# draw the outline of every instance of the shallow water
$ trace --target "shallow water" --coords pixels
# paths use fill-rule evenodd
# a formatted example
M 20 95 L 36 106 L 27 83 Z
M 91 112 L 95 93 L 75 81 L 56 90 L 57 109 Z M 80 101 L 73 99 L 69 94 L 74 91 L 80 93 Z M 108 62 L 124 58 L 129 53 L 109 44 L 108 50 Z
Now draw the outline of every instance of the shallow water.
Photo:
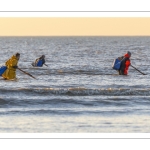
M 21 133 L 28 132 L 60 133 L 89 132 L 126 132 L 130 133 L 141 132 L 150 132 L 149 124 L 150 122 L 150 71 L 149 67 L 150 61 L 150 55 L 149 51 L 150 43 L 150 37 L 0 37 L 0 45 L 1 65 L 12 55 L 17 52 L 21 52 L 21 57 L 18 66 L 24 70 L 37 78 L 36 80 L 24 74 L 18 70 L 17 73 L 17 81 L 12 81 L 0 80 L 0 132 L 23 132 Z M 116 71 L 112 69 L 112 63 L 115 58 L 123 55 L 128 50 L 132 52 L 131 64 L 146 74 L 145 76 L 130 67 L 128 76 L 118 76 Z M 48 67 L 45 66 L 41 68 L 34 68 L 30 65 L 35 59 L 44 54 L 46 55 L 46 63 Z

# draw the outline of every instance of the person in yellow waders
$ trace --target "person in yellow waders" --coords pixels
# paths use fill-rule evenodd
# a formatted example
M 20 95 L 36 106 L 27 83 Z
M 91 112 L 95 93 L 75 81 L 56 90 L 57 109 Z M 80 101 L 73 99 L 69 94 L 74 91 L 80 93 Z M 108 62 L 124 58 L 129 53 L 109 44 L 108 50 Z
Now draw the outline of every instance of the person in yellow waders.
M 17 53 L 14 55 L 7 61 L 6 62 L 5 64 L 7 68 L 6 70 L 2 75 L 3 78 L 8 80 L 15 79 L 16 79 L 16 69 L 19 67 L 17 66 L 20 56 L 20 55 L 21 54 Z

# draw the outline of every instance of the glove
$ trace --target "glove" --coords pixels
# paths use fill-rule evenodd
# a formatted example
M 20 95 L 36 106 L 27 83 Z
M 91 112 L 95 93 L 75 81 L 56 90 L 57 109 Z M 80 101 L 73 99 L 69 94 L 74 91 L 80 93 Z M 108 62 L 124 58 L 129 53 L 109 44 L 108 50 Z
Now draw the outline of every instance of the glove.
M 19 67 L 17 66 L 13 66 L 13 68 L 17 69 Z

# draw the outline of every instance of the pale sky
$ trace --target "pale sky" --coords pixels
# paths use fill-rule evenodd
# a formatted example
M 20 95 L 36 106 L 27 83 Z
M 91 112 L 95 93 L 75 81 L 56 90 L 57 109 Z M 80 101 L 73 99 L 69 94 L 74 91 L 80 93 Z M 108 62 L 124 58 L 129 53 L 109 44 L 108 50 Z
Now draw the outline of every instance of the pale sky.
M 119 18 L 111 18 L 113 17 L 108 18 L 104 17 L 104 18 L 73 18 L 64 17 L 60 18 L 25 18 L 21 18 L 15 17 L 17 18 L 0 18 L 0 36 L 149 36 L 150 34 L 150 18 Z

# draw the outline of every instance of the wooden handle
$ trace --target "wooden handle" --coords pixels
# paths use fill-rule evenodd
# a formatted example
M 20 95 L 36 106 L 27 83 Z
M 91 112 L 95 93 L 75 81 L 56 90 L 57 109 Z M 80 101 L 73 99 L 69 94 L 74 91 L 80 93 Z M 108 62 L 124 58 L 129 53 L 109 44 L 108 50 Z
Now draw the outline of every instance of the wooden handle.
M 147 74 L 143 73 L 139 70 L 133 66 L 131 64 L 131 68 L 132 67 L 139 72 L 144 75 L 145 75 Z
M 26 74 L 35 79 L 37 79 L 35 77 L 28 73 L 19 68 L 17 68 L 17 69 Z

